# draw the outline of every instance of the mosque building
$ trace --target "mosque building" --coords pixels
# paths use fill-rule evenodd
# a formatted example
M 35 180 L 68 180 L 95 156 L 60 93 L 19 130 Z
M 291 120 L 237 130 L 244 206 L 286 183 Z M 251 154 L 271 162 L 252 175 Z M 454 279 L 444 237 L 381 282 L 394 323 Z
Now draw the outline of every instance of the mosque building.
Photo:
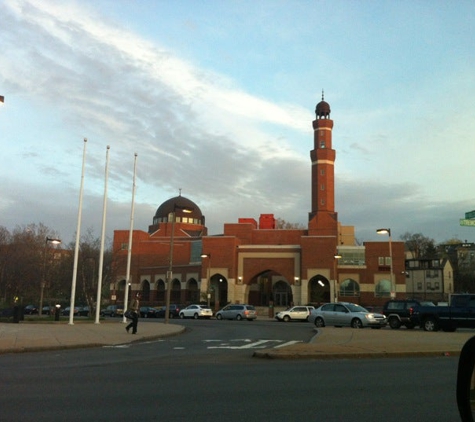
M 273 307 L 303 304 L 317 304 L 341 300 L 368 306 L 380 306 L 391 297 L 405 297 L 405 264 L 404 243 L 391 241 L 390 237 L 377 242 L 364 242 L 362 246 L 356 245 L 353 226 L 341 226 L 335 207 L 335 166 L 336 152 L 332 146 L 333 122 L 330 118 L 330 105 L 322 99 L 316 106 L 316 118 L 313 122 L 314 137 L 313 148 L 310 152 L 311 162 L 311 208 L 306 229 L 277 229 L 274 214 L 261 214 L 258 219 L 240 217 L 236 223 L 224 223 L 223 233 L 219 235 L 208 235 L 204 216 L 196 203 L 181 195 L 167 200 L 159 206 L 147 231 L 132 230 L 132 253 L 128 254 L 129 230 L 114 230 L 114 279 L 110 286 L 111 303 L 123 303 L 125 287 L 129 283 L 129 297 L 137 292 L 142 292 L 142 303 L 154 306 L 165 305 L 167 277 L 171 280 L 170 301 L 177 304 L 206 303 L 217 309 L 229 303 L 246 303 L 258 306 Z M 127 283 L 127 266 L 130 276 Z

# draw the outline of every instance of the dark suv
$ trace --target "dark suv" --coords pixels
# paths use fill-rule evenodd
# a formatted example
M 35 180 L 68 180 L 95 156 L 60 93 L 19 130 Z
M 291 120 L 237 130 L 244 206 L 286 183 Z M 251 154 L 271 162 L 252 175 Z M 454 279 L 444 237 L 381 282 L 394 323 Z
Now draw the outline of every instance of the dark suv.
M 180 310 L 184 309 L 187 305 L 175 304 L 170 304 L 169 312 L 169 318 L 178 318 Z M 156 314 L 157 319 L 158 318 L 164 318 L 166 313 L 166 306 L 164 306 L 160 308 Z
M 383 308 L 382 312 L 387 318 L 389 326 L 393 329 L 399 329 L 403 325 L 410 329 L 414 328 L 415 324 L 411 322 L 410 318 L 416 306 L 436 306 L 431 302 L 426 301 L 410 300 L 391 300 L 386 302 Z

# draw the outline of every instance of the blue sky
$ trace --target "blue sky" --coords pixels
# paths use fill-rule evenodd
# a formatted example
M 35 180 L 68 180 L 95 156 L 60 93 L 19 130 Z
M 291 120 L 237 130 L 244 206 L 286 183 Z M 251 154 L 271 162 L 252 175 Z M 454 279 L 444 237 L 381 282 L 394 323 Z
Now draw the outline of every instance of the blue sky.
M 76 229 L 84 136 L 87 140 L 82 227 L 101 232 L 106 148 L 110 144 L 107 220 L 107 234 L 129 227 L 134 153 L 138 153 L 134 229 L 147 230 L 160 203 L 181 192 L 200 206 L 211 234 L 220 234 L 225 223 L 269 213 L 291 222 L 306 224 L 310 207 L 310 151 L 313 147 L 312 119 L 323 88 L 334 119 L 333 145 L 336 150 L 336 207 L 342 224 L 355 226 L 358 241 L 381 239 L 374 231 L 379 227 L 390 227 L 395 238 L 406 232 L 421 233 L 441 242 L 454 237 L 474 242 L 474 228 L 460 227 L 458 220 L 475 207 L 473 186 L 475 70 L 475 3 L 471 1 L 240 1 L 6 0 L 2 2 L 0 94 L 5 96 L 5 104 L 0 110 L 1 143 L 4 160 L 0 170 L 0 224 L 10 229 L 32 223 L 44 223 L 65 240 L 73 240 Z

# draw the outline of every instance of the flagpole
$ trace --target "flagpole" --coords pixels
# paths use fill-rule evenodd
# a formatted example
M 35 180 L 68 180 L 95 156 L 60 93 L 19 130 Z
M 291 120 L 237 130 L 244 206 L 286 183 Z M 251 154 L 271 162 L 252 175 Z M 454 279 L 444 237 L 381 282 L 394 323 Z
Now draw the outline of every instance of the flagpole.
M 71 293 L 70 305 L 69 320 L 69 324 L 72 325 L 74 324 L 73 320 L 74 316 L 75 299 L 76 283 L 77 276 L 78 258 L 79 250 L 80 234 L 81 226 L 82 208 L 83 194 L 84 184 L 85 164 L 86 152 L 87 138 L 84 138 L 83 158 L 82 163 L 82 168 L 80 188 L 79 202 L 78 217 L 75 248 L 72 280 Z
M 106 227 L 106 221 L 107 199 L 108 177 L 109 159 L 109 155 L 110 145 L 107 146 L 106 155 L 105 175 L 104 192 L 103 206 L 102 227 L 101 242 L 99 262 L 98 278 L 97 293 L 96 304 L 95 323 L 99 325 L 100 309 L 101 308 L 102 282 L 103 269 L 104 253 L 105 233 Z
M 136 184 L 136 173 L 137 153 L 135 153 L 134 158 L 133 186 L 132 191 L 131 213 L 130 218 L 130 223 L 129 236 L 128 247 L 127 264 L 125 285 L 124 300 L 124 307 L 123 322 L 126 324 L 127 320 L 124 313 L 127 311 L 128 303 L 128 298 L 130 279 L 130 269 L 131 265 L 132 245 L 133 232 L 134 210 L 134 203 Z

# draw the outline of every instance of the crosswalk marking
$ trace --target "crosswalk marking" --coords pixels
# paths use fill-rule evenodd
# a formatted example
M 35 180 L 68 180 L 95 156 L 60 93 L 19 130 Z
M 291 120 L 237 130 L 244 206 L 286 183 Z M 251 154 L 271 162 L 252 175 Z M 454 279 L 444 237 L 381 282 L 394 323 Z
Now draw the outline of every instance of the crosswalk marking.
M 301 342 L 296 340 L 283 343 L 283 340 L 260 340 L 250 343 L 251 340 L 229 340 L 229 343 L 223 341 L 220 345 L 206 347 L 209 349 L 229 349 L 236 350 L 251 349 L 274 348 L 278 348 L 292 345 Z M 230 345 L 231 342 L 245 342 L 248 344 L 240 345 Z M 271 343 L 282 343 L 277 345 Z M 203 342 L 207 342 L 206 340 Z

